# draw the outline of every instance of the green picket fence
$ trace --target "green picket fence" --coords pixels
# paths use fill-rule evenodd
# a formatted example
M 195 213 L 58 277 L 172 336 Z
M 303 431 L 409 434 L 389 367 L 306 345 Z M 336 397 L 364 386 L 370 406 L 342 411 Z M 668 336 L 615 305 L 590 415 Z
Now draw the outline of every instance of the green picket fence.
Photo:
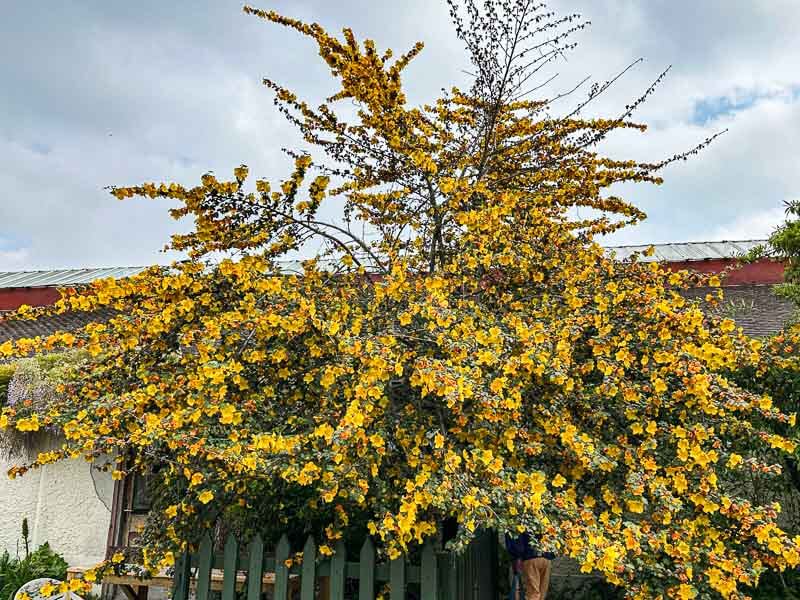
M 215 593 L 221 593 L 221 600 L 262 600 L 262 593 L 275 600 L 289 600 L 296 597 L 302 600 L 345 600 L 346 580 L 357 580 L 357 600 L 373 600 L 384 584 L 389 583 L 389 600 L 405 600 L 408 587 L 413 586 L 420 600 L 477 600 L 496 599 L 496 543 L 491 536 L 475 542 L 461 555 L 437 551 L 430 542 L 422 548 L 419 565 L 412 564 L 404 557 L 378 564 L 373 543 L 368 537 L 361 547 L 357 562 L 348 560 L 344 544 L 338 541 L 333 557 L 320 557 L 313 537 L 309 537 L 304 545 L 302 565 L 289 567 L 285 564 L 292 554 L 288 538 L 284 534 L 272 552 L 267 553 L 261 536 L 256 536 L 247 546 L 247 555 L 240 554 L 240 542 L 232 535 L 228 537 L 222 554 L 215 554 L 211 537 L 206 534 L 196 552 L 185 552 L 176 563 L 172 600 L 188 600 L 193 587 L 198 600 L 212 600 Z

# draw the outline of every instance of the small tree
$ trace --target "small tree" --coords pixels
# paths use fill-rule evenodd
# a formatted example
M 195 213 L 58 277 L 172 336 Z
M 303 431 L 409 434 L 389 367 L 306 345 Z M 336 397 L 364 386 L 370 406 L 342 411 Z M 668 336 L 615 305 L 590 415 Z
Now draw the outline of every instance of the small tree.
M 408 107 L 400 77 L 422 44 L 396 59 L 346 28 L 340 40 L 319 26 L 247 7 L 245 12 L 292 29 L 314 42 L 341 88 L 316 109 L 270 79 L 279 109 L 302 132 L 309 150 L 293 151 L 295 171 L 275 188 L 262 179 L 251 185 L 244 165 L 227 181 L 206 173 L 193 189 L 174 183 L 112 188 L 115 197 L 164 197 L 181 203 L 172 216 L 195 218 L 193 231 L 173 237 L 171 248 L 188 253 L 189 260 L 66 294 L 54 311 L 113 309 L 115 317 L 79 331 L 3 344 L 0 355 L 79 346 L 96 358 L 90 368 L 78 369 L 62 384 L 60 398 L 39 412 L 20 404 L 3 410 L 0 425 L 19 429 L 58 428 L 67 440 L 62 448 L 12 470 L 12 476 L 65 457 L 117 455 L 115 473 L 156 472 L 157 496 L 146 534 L 145 566 L 169 564 L 174 551 L 219 520 L 242 531 L 293 523 L 319 529 L 322 554 L 357 521 L 364 524 L 393 557 L 435 534 L 442 519 L 452 517 L 460 524 L 455 548 L 469 540 L 478 526 L 537 532 L 545 548 L 578 559 L 585 571 L 597 570 L 635 597 L 693 598 L 710 591 L 737 598 L 740 584 L 754 583 L 765 567 L 782 568 L 800 563 L 797 544 L 775 525 L 778 505 L 755 505 L 732 479 L 746 472 L 774 472 L 778 467 L 737 451 L 752 444 L 793 450 L 793 443 L 760 427 L 761 420 L 790 421 L 762 398 L 734 386 L 721 372 L 757 359 L 760 343 L 746 338 L 731 320 L 710 318 L 677 293 L 697 278 L 635 261 L 622 263 L 606 256 L 594 239 L 644 217 L 642 212 L 606 190 L 617 182 L 661 182 L 658 170 L 695 150 L 656 164 L 600 156 L 596 145 L 617 129 L 646 129 L 628 119 L 645 96 L 610 119 L 582 118 L 582 111 L 612 83 L 596 85 L 573 110 L 558 111 L 560 96 L 534 97 L 536 73 L 570 47 L 570 35 L 586 25 L 574 15 L 559 18 L 527 0 L 450 3 L 457 33 L 469 51 L 475 76 L 470 90 L 453 89 L 428 106 Z M 297 275 L 284 272 L 281 258 L 314 243 L 320 252 Z M 336 106 L 344 99 L 357 108 L 349 121 Z M 589 208 L 588 216 L 575 219 L 576 207 Z M 26 309 L 17 318 L 40 314 Z
M 774 290 L 777 294 L 790 300 L 800 306 L 800 218 L 800 201 L 784 201 L 786 220 L 771 233 L 766 244 L 759 245 L 752 249 L 744 258 L 744 262 L 751 262 L 763 259 L 768 257 L 781 260 L 784 264 L 784 282 L 775 286 Z

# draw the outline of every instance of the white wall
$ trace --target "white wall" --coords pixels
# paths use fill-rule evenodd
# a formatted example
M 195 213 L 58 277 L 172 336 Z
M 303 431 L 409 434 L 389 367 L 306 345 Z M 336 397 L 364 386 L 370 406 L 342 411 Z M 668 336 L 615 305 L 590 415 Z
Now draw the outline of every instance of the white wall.
M 63 461 L 30 471 L 25 475 L 12 480 L 5 475 L 14 462 L 0 459 L 0 553 L 6 548 L 13 556 L 19 548 L 22 554 L 21 525 L 24 516 L 28 519 L 32 549 L 47 541 L 55 551 L 59 552 L 71 566 L 89 567 L 104 559 L 113 491 L 113 482 L 109 474 L 94 470 L 94 482 L 89 463 L 81 460 Z

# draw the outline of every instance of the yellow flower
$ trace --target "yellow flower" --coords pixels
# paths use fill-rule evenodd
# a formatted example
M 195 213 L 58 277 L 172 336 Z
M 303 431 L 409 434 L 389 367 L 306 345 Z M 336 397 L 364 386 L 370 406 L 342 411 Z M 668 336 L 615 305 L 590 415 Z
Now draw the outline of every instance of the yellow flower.
M 740 464 L 741 464 L 743 460 L 741 456 L 732 452 L 726 465 L 730 468 L 734 468 Z
M 240 413 L 238 413 L 235 406 L 231 404 L 224 404 L 220 409 L 220 423 L 225 424 L 237 424 L 241 422 L 242 418 Z
M 201 503 L 206 504 L 207 504 L 213 500 L 214 496 L 213 491 L 212 493 L 210 490 L 206 490 L 199 494 L 198 498 Z
M 506 384 L 506 378 L 495 378 L 490 385 L 490 390 L 495 394 L 499 394 L 504 388 Z
M 40 430 L 40 424 L 38 414 L 34 414 L 29 417 L 20 419 L 16 423 L 16 429 L 22 432 L 34 432 Z
M 641 499 L 630 499 L 626 501 L 626 503 L 629 511 L 636 513 L 642 513 L 644 510 L 644 504 Z

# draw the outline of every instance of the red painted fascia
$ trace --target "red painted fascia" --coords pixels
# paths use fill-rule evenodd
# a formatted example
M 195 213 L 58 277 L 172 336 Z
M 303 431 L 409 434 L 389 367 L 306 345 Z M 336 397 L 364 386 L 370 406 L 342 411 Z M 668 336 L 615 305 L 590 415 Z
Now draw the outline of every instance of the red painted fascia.
M 771 285 L 783 282 L 784 264 L 780 261 L 767 258 L 750 263 L 737 266 L 737 259 L 730 259 L 715 259 L 678 261 L 666 263 L 668 268 L 673 271 L 688 270 L 703 273 L 721 273 L 730 267 L 736 267 L 725 276 L 722 282 L 723 286 L 751 285 L 755 284 Z
M 44 306 L 53 304 L 61 297 L 60 293 L 56 287 L 23 287 L 19 288 L 4 288 L 0 289 L 0 311 L 14 310 L 23 305 L 36 306 Z

